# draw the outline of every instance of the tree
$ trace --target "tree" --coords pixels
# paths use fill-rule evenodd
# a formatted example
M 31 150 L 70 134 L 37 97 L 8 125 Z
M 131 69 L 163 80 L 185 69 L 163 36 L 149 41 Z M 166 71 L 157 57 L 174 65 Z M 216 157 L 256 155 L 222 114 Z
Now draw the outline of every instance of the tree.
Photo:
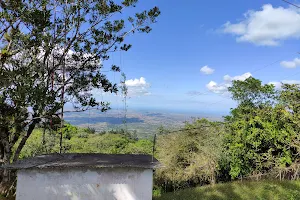
M 276 91 L 274 86 L 269 84 L 263 85 L 260 80 L 251 77 L 243 81 L 234 81 L 233 86 L 229 88 L 234 100 L 239 102 L 237 108 L 232 109 L 230 115 L 225 117 L 226 127 L 225 141 L 224 144 L 229 156 L 230 174 L 232 178 L 247 175 L 251 173 L 264 173 L 269 171 L 276 167 L 285 167 L 291 165 L 298 157 L 297 148 L 291 145 L 291 140 L 296 144 L 299 139 L 298 133 L 299 129 L 291 119 L 295 119 L 295 101 L 287 101 L 287 99 L 293 100 L 297 96 L 295 86 L 285 86 L 281 91 Z
M 109 57 L 109 52 L 126 51 L 130 49 L 131 45 L 125 43 L 126 37 L 133 33 L 140 32 L 149 33 L 151 29 L 150 25 L 155 22 L 160 13 L 159 9 L 155 7 L 141 12 L 132 13 L 138 4 L 138 0 L 124 0 L 120 1 L 106 0 L 39 0 L 23 1 L 19 0 L 9 1 L 0 0 L 0 46 L 1 50 L 0 57 L 0 126 L 0 158 L 4 164 L 17 160 L 22 149 L 36 126 L 42 122 L 51 124 L 50 128 L 54 129 L 56 125 L 62 123 L 60 119 L 64 112 L 63 108 L 66 103 L 72 103 L 76 111 L 84 111 L 94 107 L 103 111 L 109 110 L 109 103 L 96 101 L 90 91 L 96 88 L 106 92 L 117 93 L 117 84 L 110 82 L 102 72 L 103 64 Z M 111 71 L 120 71 L 120 66 L 112 65 Z M 12 148 L 18 140 L 18 144 L 13 157 Z
M 280 105 L 288 112 L 285 112 L 288 117 L 289 118 L 285 117 L 289 120 L 286 120 L 289 125 L 290 130 L 292 130 L 296 133 L 294 138 L 292 139 L 291 144 L 292 147 L 297 149 L 297 156 L 299 156 L 300 150 L 300 136 L 299 132 L 300 128 L 300 85 L 295 84 L 289 85 L 291 84 L 282 84 L 282 89 L 280 93 Z
M 246 106 L 246 105 L 255 106 L 259 106 L 265 104 L 269 104 L 271 105 L 275 103 L 277 93 L 276 92 L 274 85 L 270 84 L 267 84 L 263 85 L 261 81 L 252 77 L 248 77 L 245 81 L 235 80 L 232 82 L 232 86 L 228 88 L 228 90 L 232 95 L 232 99 L 236 101 L 241 105 Z

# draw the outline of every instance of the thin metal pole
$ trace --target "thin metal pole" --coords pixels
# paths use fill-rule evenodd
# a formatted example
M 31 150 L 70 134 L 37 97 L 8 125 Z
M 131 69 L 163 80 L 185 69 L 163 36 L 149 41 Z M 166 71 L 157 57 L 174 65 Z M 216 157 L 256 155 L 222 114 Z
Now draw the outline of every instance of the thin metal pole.
M 46 122 L 48 121 L 45 121 L 44 124 L 44 128 L 42 138 L 42 145 L 43 153 L 45 153 L 45 142 L 46 144 L 45 140 L 46 128 Z
M 62 68 L 62 88 L 61 101 L 62 105 L 61 112 L 61 126 L 60 143 L 60 153 L 62 153 L 62 144 L 63 136 L 64 120 L 64 101 L 65 85 L 65 65 L 66 61 L 65 57 L 66 53 L 64 55 L 64 60 Z M 65 44 L 64 51 L 66 51 L 67 32 L 67 26 L 66 22 L 67 18 L 65 15 L 65 28 L 64 26 L 65 32 Z M 67 7 L 67 0 L 65 0 L 65 7 Z
M 57 12 L 56 10 L 57 6 L 56 8 L 56 3 L 54 3 L 54 27 L 53 38 L 53 42 L 52 46 L 53 44 L 52 55 L 52 70 L 50 72 L 52 73 L 50 74 L 51 80 L 51 92 L 55 91 L 54 90 L 54 83 L 55 69 L 54 71 L 55 67 L 55 54 L 54 56 L 55 51 L 55 47 L 54 43 L 55 45 L 56 33 L 56 12 Z M 51 114 L 50 121 L 50 131 L 52 135 L 53 132 L 53 121 L 52 116 Z
M 154 162 L 155 146 L 156 144 L 156 135 L 155 133 L 153 143 L 152 156 L 152 162 Z

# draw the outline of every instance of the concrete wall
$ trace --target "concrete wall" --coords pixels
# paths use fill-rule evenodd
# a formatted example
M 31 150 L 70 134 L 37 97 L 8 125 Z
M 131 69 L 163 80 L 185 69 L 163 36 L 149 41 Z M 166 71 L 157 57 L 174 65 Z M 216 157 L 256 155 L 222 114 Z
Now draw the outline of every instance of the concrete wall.
M 140 169 L 118 168 L 105 168 L 103 169 L 95 169 L 85 170 L 79 169 L 57 170 L 21 170 L 18 172 L 16 200 L 95 200 L 152 200 L 153 173 L 151 169 Z

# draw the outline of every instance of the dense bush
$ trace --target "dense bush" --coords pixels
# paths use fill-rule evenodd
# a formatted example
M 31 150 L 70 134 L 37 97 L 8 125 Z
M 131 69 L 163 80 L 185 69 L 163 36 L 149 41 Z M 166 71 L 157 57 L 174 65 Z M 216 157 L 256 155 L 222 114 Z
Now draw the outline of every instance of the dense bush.
M 135 132 L 131 133 L 123 130 L 118 130 L 110 131 L 103 133 L 99 134 L 86 128 L 80 128 L 73 126 L 67 123 L 64 130 L 63 149 L 63 153 L 96 153 L 119 154 L 131 153 L 134 154 L 151 154 L 153 146 L 152 140 L 143 139 L 139 139 L 135 138 Z M 59 136 L 58 132 L 52 131 L 45 131 L 42 129 L 36 129 L 28 140 L 26 144 L 21 153 L 20 157 L 24 158 L 46 153 L 55 153 L 59 152 Z
M 177 188 L 188 187 L 201 184 L 199 185 L 210 183 L 214 184 L 216 182 L 218 163 L 223 154 L 222 145 L 224 126 L 218 122 L 211 122 L 205 119 L 200 119 L 185 125 L 185 128 L 177 132 L 162 135 L 158 137 L 158 144 L 156 157 L 157 157 L 164 167 L 157 170 L 156 175 L 156 183 L 167 190 Z

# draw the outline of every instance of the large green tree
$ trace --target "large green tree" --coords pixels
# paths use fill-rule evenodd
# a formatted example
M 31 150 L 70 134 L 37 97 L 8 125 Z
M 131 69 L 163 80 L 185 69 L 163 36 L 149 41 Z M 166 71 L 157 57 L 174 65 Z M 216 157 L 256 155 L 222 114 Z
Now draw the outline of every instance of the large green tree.
M 285 126 L 294 131 L 295 132 L 294 136 L 291 140 L 290 144 L 292 148 L 296 148 L 297 150 L 297 154 L 296 152 L 297 157 L 299 157 L 300 149 L 300 85 L 298 84 L 282 84 L 282 89 L 280 93 L 280 104 L 285 111 L 285 116 L 286 122 Z
M 243 81 L 234 81 L 232 87 L 229 88 L 233 99 L 238 101 L 238 106 L 231 110 L 231 114 L 225 117 L 226 127 L 225 143 L 226 151 L 229 155 L 230 175 L 234 178 L 241 176 L 248 175 L 252 173 L 263 173 L 268 172 L 275 167 L 284 167 L 290 165 L 299 158 L 296 146 L 291 144 L 298 144 L 299 134 L 299 113 L 295 99 L 299 94 L 299 86 L 285 85 L 281 90 L 275 90 L 274 85 L 266 84 L 262 84 L 260 80 L 251 77 Z
M 36 126 L 42 122 L 52 124 L 52 129 L 58 123 L 65 103 L 72 103 L 76 111 L 83 111 L 95 107 L 104 111 L 109 109 L 109 104 L 105 102 L 97 102 L 90 91 L 96 88 L 104 91 L 113 93 L 117 92 L 117 84 L 111 82 L 102 72 L 103 65 L 109 58 L 110 53 L 118 51 L 128 51 L 132 45 L 126 43 L 126 37 L 134 33 L 140 32 L 149 33 L 151 29 L 150 25 L 155 22 L 160 13 L 157 7 L 149 8 L 149 10 L 139 10 L 138 0 L 124 0 L 118 1 L 106 0 L 0 0 L 0 157 L 2 164 L 17 160 L 22 149 Z M 12 148 L 17 141 L 19 141 L 14 155 L 12 155 Z M 113 65 L 110 70 L 120 71 L 119 66 Z

